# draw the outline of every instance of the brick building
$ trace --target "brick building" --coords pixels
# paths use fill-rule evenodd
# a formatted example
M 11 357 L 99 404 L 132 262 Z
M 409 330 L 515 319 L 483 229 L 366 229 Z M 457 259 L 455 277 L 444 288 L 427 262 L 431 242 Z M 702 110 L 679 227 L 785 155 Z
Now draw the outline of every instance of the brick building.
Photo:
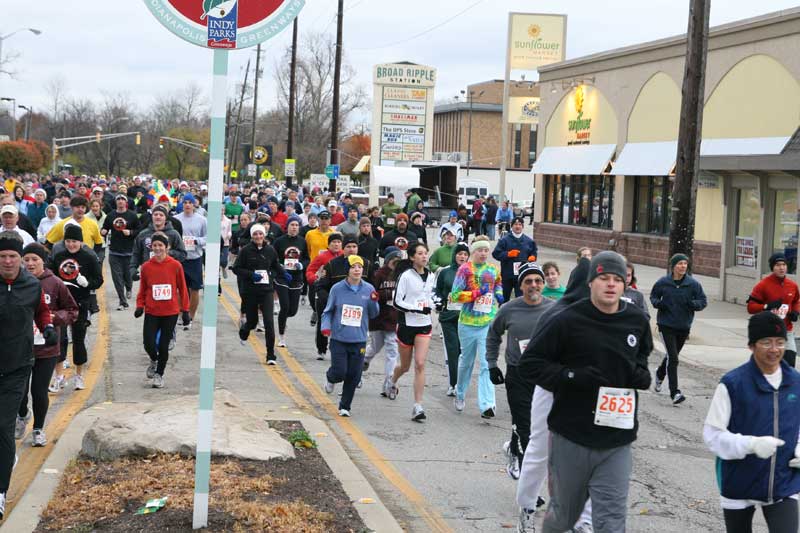
M 485 82 L 469 85 L 464 94 L 457 95 L 453 102 L 436 104 L 434 112 L 434 129 L 433 150 L 435 157 L 460 162 L 462 167 L 482 168 L 495 169 L 500 167 L 502 114 L 503 80 L 490 80 Z M 529 124 L 509 123 L 509 148 L 506 163 L 508 169 L 530 169 L 536 157 L 537 133 L 537 125 Z M 511 81 L 510 97 L 539 97 L 539 87 L 530 82 Z M 471 118 L 471 140 L 470 137 L 470 114 Z

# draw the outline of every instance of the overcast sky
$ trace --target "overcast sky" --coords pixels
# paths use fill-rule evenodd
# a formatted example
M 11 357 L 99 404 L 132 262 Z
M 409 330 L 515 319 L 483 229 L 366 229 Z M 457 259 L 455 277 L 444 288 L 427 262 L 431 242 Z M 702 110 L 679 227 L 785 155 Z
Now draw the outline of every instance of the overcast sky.
M 365 85 L 371 97 L 371 66 L 377 63 L 407 60 L 438 68 L 437 100 L 453 96 L 468 84 L 503 77 L 507 16 L 508 11 L 568 14 L 567 59 L 686 32 L 689 0 L 610 0 L 604 3 L 585 0 L 345 0 L 344 41 L 345 59 L 357 69 L 359 82 Z M 18 103 L 40 109 L 49 107 L 45 84 L 54 77 L 64 78 L 68 95 L 101 99 L 101 94 L 126 92 L 140 109 L 148 107 L 159 93 L 175 91 L 194 80 L 210 94 L 212 52 L 182 41 L 160 25 L 140 0 L 83 0 L 79 2 L 58 0 L 3 1 L 0 36 L 22 27 L 42 29 L 40 37 L 24 31 L 4 41 L 2 54 L 20 54 L 12 68 L 17 71 L 16 79 L 0 75 L 0 97 L 16 97 Z M 711 26 L 797 6 L 797 0 L 712 0 Z M 300 16 L 300 32 L 321 31 L 335 34 L 336 0 L 308 0 Z M 262 109 L 273 107 L 275 95 L 271 80 L 274 63 L 291 39 L 291 25 L 283 33 L 265 44 L 267 64 L 258 106 Z M 240 81 L 247 58 L 255 56 L 251 49 L 232 52 L 229 74 Z M 440 24 L 436 29 L 418 37 L 412 37 Z M 233 94 L 235 80 L 229 80 L 229 93 Z

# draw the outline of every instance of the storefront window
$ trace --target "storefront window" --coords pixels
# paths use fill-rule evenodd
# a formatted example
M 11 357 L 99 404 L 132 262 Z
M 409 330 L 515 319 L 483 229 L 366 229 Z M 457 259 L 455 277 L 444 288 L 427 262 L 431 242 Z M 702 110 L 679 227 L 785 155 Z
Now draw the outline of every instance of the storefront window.
M 753 189 L 737 189 L 738 199 L 738 210 L 735 243 L 735 252 L 734 265 L 755 268 L 757 264 L 758 252 L 758 236 L 761 223 L 761 213 L 758 190 Z
M 796 275 L 798 242 L 798 230 L 800 222 L 800 212 L 798 208 L 797 190 L 780 190 L 776 191 L 774 231 L 772 243 L 773 253 L 778 252 L 784 253 L 787 260 L 788 272 Z
M 633 231 L 639 233 L 665 234 L 669 233 L 670 226 L 671 200 L 673 179 L 665 177 L 637 176 L 635 180 L 634 205 L 635 203 L 633 226 Z
M 612 228 L 613 188 L 613 177 L 605 176 L 545 176 L 545 191 L 548 196 L 545 220 L 549 222 L 557 222 L 565 224 Z

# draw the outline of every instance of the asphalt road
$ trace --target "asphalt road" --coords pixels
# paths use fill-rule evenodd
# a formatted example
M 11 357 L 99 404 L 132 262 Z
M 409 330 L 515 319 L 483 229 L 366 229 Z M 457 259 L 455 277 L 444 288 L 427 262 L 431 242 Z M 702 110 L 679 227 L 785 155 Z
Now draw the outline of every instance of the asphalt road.
M 498 417 L 488 422 L 479 418 L 474 379 L 467 395 L 467 408 L 459 415 L 446 395 L 447 382 L 442 343 L 435 329 L 426 375 L 427 381 L 424 405 L 429 418 L 423 425 L 410 420 L 412 404 L 411 374 L 400 381 L 400 394 L 396 402 L 380 397 L 383 361 L 380 354 L 374 361 L 354 399 L 351 419 L 341 419 L 335 414 L 336 394 L 328 396 L 321 390 L 328 361 L 317 361 L 307 305 L 289 322 L 288 351 L 278 352 L 279 367 L 264 366 L 263 334 L 253 335 L 256 340 L 243 347 L 236 336 L 238 301 L 232 275 L 222 284 L 225 288 L 218 311 L 217 387 L 227 388 L 244 401 L 278 410 L 304 410 L 326 421 L 402 525 L 410 531 L 498 531 L 513 527 L 516 521 L 515 482 L 506 475 L 501 445 L 509 438 L 510 416 L 503 387 L 497 387 Z M 714 460 L 701 441 L 702 425 L 720 370 L 681 364 L 681 387 L 689 399 L 679 407 L 673 407 L 666 394 L 642 393 L 640 400 L 640 434 L 634 446 L 634 470 L 630 486 L 628 530 L 635 532 L 666 531 L 703 532 L 724 530 L 714 475 Z M 89 402 L 143 402 L 170 396 L 197 393 L 200 346 L 199 315 L 194 330 L 178 333 L 178 342 L 167 368 L 165 389 L 148 389 L 144 375 L 147 359 L 141 344 L 141 321 L 133 319 L 132 312 L 113 311 L 115 300 L 110 279 L 106 286 L 110 320 L 110 346 L 105 371 Z M 652 355 L 650 368 L 655 368 L 660 357 Z

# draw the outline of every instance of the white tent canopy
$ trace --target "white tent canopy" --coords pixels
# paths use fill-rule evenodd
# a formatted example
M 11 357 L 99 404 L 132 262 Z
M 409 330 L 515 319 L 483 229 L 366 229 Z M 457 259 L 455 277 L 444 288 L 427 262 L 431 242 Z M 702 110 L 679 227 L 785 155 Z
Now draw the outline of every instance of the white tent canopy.
M 584 145 L 560 147 L 546 147 L 539 156 L 531 170 L 533 174 L 595 175 L 603 174 L 608 166 L 616 148 L 614 144 L 604 145 Z
M 374 166 L 371 168 L 372 176 L 372 184 L 379 186 L 392 187 L 405 187 L 406 189 L 417 188 L 420 186 L 420 173 L 419 169 L 410 167 Z

